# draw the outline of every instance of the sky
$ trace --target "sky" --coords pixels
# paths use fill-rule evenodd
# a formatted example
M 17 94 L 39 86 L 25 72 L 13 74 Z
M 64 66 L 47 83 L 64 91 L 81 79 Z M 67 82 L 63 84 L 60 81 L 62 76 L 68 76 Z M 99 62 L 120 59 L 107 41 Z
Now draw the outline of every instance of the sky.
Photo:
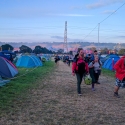
M 0 41 L 3 42 L 64 42 L 65 21 L 67 21 L 67 42 L 101 42 L 110 43 L 108 42 L 117 43 L 125 43 L 125 18 L 124 14 L 125 10 L 125 5 L 121 6 L 125 3 L 125 0 L 0 0 Z M 115 14 L 111 14 L 120 7 L 122 6 Z M 110 15 L 112 15 L 108 18 L 106 18 Z M 98 35 L 100 40 L 98 41 Z M 100 22 L 100 27 L 98 26 Z M 99 36 L 98 34 L 99 30 Z

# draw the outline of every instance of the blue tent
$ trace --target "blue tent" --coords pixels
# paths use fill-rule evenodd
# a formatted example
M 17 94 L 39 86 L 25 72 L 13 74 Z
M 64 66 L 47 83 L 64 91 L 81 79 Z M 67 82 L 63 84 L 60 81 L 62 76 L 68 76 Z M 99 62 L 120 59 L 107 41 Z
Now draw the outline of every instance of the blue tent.
M 11 81 L 9 80 L 0 80 L 0 87 L 4 86 L 5 85 Z
M 11 81 L 9 80 L 3 80 L 1 76 L 0 78 L 0 87 L 4 86 L 5 85 Z
M 31 55 L 31 56 L 35 61 L 36 65 L 41 66 L 42 66 L 42 63 L 40 59 L 38 59 L 40 58 L 34 55 Z
M 6 59 L 2 57 L 0 57 L 0 76 L 7 78 L 11 78 L 15 76 L 17 73 L 18 75 L 18 70 L 16 68 L 11 62 Z
M 103 67 L 103 68 L 111 70 L 113 70 L 113 65 L 121 58 L 117 55 L 110 55 L 108 59 L 104 62 Z
M 18 67 L 32 68 L 33 67 L 42 66 L 42 63 L 38 57 L 34 55 L 24 55 L 20 57 L 17 62 L 16 65 Z

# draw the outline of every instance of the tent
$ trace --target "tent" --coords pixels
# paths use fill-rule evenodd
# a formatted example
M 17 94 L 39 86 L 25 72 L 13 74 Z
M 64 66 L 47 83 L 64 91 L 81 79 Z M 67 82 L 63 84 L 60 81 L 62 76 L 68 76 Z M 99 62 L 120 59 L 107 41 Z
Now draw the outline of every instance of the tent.
M 100 59 L 101 61 L 104 65 L 104 62 L 108 59 L 113 57 L 113 58 L 117 56 L 118 57 L 120 57 L 116 54 L 109 54 L 103 57 L 101 54 Z
M 21 67 L 30 68 L 40 66 L 42 66 L 42 63 L 38 57 L 34 55 L 22 55 L 18 60 L 16 64 L 17 67 Z
M 42 56 L 40 57 L 42 61 L 45 60 L 43 61 L 48 61 L 48 59 L 44 56 Z
M 108 59 L 104 62 L 103 67 L 103 68 L 111 70 L 113 70 L 114 64 L 121 58 L 117 55 L 110 55 Z
M 41 57 L 42 60 L 43 58 L 47 61 L 51 60 L 50 59 L 50 56 L 49 56 L 45 54 L 44 53 Z
M 11 81 L 9 80 L 3 80 L 0 76 L 0 87 L 4 86 L 5 85 Z
M 16 57 L 16 53 L 6 50 L 0 52 L 0 57 L 3 57 L 11 61 L 12 61 L 14 60 L 12 59 Z
M 1 64 L 0 69 L 0 76 L 7 78 L 11 78 L 15 76 L 17 73 L 18 75 L 18 71 L 17 68 L 13 65 L 15 64 L 13 64 L 9 61 L 6 59 L 2 57 L 0 57 L 0 66 Z
M 31 55 L 31 57 L 35 60 L 36 64 L 36 65 L 41 66 L 42 66 L 42 63 L 40 59 L 38 59 L 40 58 L 34 55 Z
M 3 57 L 9 60 L 10 58 L 6 55 L 4 55 L 1 51 L 0 53 L 0 57 Z

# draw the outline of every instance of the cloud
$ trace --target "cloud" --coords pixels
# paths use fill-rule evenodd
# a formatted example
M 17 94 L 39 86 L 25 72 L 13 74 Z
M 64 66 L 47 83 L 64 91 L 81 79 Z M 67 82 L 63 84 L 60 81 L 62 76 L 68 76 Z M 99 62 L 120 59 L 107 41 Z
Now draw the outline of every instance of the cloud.
M 99 8 L 110 5 L 117 3 L 122 3 L 124 1 L 122 0 L 99 0 L 98 2 L 91 4 L 87 5 L 86 7 L 89 9 L 94 9 Z
M 125 36 L 118 36 L 116 37 L 125 39 Z
M 67 38 L 67 41 L 70 42 L 84 42 L 83 39 L 75 39 Z M 60 36 L 51 36 L 51 38 L 54 38 L 59 40 L 64 41 L 64 37 Z
M 20 8 L 16 7 L 12 7 L 14 8 L 7 8 L 6 10 L 6 8 L 2 11 L 0 11 L 0 17 L 3 18 L 35 18 L 39 17 L 46 16 L 46 13 L 52 13 L 52 11 L 50 10 L 44 10 L 43 8 L 39 8 L 33 7 L 35 8 L 27 7 L 22 7 L 24 8 L 18 7 Z
M 105 10 L 107 11 L 103 11 L 102 14 L 110 14 L 116 11 L 114 10 Z
M 50 16 L 63 16 L 67 17 L 65 16 L 72 17 L 90 17 L 95 15 L 91 15 L 81 14 L 47 14 Z
M 58 36 L 51 36 L 51 38 L 62 39 L 60 40 L 64 39 L 64 37 Z
M 79 9 L 80 10 L 85 8 L 86 7 L 78 6 L 73 6 L 69 8 L 72 10 L 78 10 Z

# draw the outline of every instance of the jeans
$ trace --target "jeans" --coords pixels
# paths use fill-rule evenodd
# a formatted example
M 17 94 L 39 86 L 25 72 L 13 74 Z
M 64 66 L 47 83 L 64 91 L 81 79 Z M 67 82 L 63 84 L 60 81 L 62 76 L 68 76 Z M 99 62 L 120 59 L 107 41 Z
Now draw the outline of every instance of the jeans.
M 78 94 L 81 94 L 81 86 L 83 75 L 83 74 L 76 73 L 77 81 L 77 90 Z
M 94 69 L 93 68 L 89 68 L 89 72 L 92 79 L 92 88 L 94 88 L 95 80 Z
M 95 79 L 95 83 L 97 83 L 99 78 L 99 74 L 98 73 L 94 73 Z

